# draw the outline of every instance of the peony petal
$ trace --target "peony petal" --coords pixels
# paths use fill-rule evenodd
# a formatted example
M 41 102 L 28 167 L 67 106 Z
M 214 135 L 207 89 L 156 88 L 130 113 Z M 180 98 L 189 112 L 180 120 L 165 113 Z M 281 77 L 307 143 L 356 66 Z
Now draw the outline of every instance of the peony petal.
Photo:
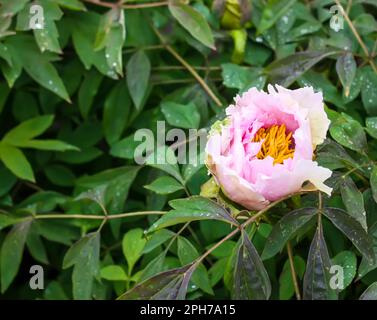
M 307 87 L 301 88 L 294 90 L 290 90 L 277 85 L 276 87 L 279 93 L 283 93 L 288 94 L 299 104 L 300 108 L 308 110 L 308 116 L 310 123 L 312 137 L 312 141 L 314 148 L 318 145 L 322 143 L 326 137 L 330 122 L 325 111 L 324 110 L 323 97 L 321 92 L 314 92 L 313 87 Z
M 224 193 L 228 198 L 250 210 L 260 210 L 266 207 L 269 203 L 261 194 L 255 191 L 247 181 L 239 176 L 236 172 L 221 164 L 217 164 L 216 168 L 214 173 L 217 181 L 221 187 Z

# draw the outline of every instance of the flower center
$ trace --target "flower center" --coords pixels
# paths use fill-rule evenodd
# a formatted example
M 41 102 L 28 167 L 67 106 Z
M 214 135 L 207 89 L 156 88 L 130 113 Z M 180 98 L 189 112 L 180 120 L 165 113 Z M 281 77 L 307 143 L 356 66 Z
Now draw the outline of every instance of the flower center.
M 260 128 L 256 133 L 252 141 L 253 142 L 259 142 L 263 140 L 260 151 L 258 152 L 257 157 L 259 159 L 263 159 L 270 155 L 274 160 L 274 164 L 281 163 L 286 159 L 293 158 L 294 152 L 293 140 L 292 136 L 292 132 L 287 133 L 286 127 L 283 123 L 282 125 L 274 125 L 268 128 Z

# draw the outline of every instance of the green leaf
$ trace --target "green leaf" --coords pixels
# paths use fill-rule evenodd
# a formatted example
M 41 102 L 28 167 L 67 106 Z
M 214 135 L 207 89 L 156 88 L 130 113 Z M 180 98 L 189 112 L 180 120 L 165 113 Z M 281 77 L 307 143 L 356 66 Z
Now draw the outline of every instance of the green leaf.
M 186 265 L 190 263 L 195 261 L 199 256 L 197 249 L 192 245 L 190 241 L 182 237 L 178 237 L 178 243 L 177 241 L 178 251 L 178 256 L 180 261 L 182 265 Z M 213 295 L 214 293 L 211 286 L 207 271 L 203 264 L 199 264 L 196 268 L 191 278 L 192 283 L 207 293 Z M 192 288 L 192 286 L 189 287 Z
M 151 69 L 151 65 L 147 55 L 141 49 L 131 56 L 127 64 L 126 71 L 126 78 L 129 91 L 132 99 L 137 110 L 140 110 L 143 102 L 146 96 L 147 91 L 148 87 Z
M 366 130 L 369 134 L 371 136 L 376 139 L 377 139 L 377 117 L 368 117 L 365 119 L 366 123 Z
M 356 75 L 357 65 L 354 58 L 352 53 L 345 53 L 338 58 L 336 64 L 336 70 L 340 80 L 344 89 L 344 93 L 345 97 L 349 97 L 351 85 Z
M 309 21 L 302 24 L 296 27 L 289 31 L 287 38 L 288 41 L 292 41 L 297 40 L 304 36 L 315 32 L 321 29 L 322 25 L 318 21 L 314 20 L 315 21 Z
M 114 7 L 103 15 L 100 20 L 96 37 L 94 48 L 97 51 L 105 48 L 105 55 L 107 63 L 111 68 L 115 69 L 117 73 L 121 75 L 123 74 L 122 57 L 122 49 L 124 42 L 126 34 L 125 26 L 124 11 L 120 8 Z
M 68 300 L 68 298 L 62 287 L 62 285 L 57 281 L 51 281 L 47 286 L 44 291 L 44 298 L 47 300 Z
M 290 85 L 303 74 L 310 69 L 316 64 L 320 61 L 327 57 L 336 53 L 335 51 L 305 51 L 303 52 L 298 52 L 278 60 L 274 61 L 265 68 L 265 71 L 269 77 L 270 82 L 274 84 L 279 84 L 286 87 Z
M 113 143 L 119 140 L 123 132 L 126 127 L 131 109 L 131 102 L 126 85 L 126 81 L 122 81 L 115 86 L 107 97 L 105 101 L 103 113 L 103 122 L 104 134 L 107 142 L 114 147 Z M 131 155 L 133 156 L 133 151 Z
M 9 51 L 7 46 L 2 43 L 0 43 L 0 57 L 5 60 L 10 67 L 12 66 L 12 57 Z
M 74 229 L 70 226 L 60 222 L 44 221 L 38 221 L 37 228 L 40 235 L 46 239 L 50 241 L 63 244 L 67 246 L 71 245 L 74 239 L 77 239 L 79 235 L 76 229 Z M 46 198 L 49 197 L 50 200 L 53 195 L 51 193 L 47 193 Z M 46 202 L 45 198 L 40 201 Z
M 347 209 L 347 212 L 360 223 L 363 228 L 367 231 L 367 227 L 366 212 L 364 206 L 364 202 L 362 193 L 360 192 L 350 176 L 343 175 L 340 181 L 340 185 L 339 185 L 342 198 L 343 202 Z
M 90 70 L 86 75 L 80 87 L 78 97 L 78 103 L 81 114 L 83 118 L 87 118 L 89 114 L 91 108 L 95 97 L 97 93 L 103 79 L 103 76 L 95 70 Z
M 232 298 L 239 300 L 268 300 L 271 294 L 271 283 L 268 274 L 258 253 L 248 237 L 247 233 L 242 229 L 241 241 L 237 250 L 234 272 L 234 280 L 232 291 Z
M 279 299 L 284 300 L 289 300 L 293 296 L 295 292 L 289 260 L 284 263 L 283 269 L 279 277 Z M 305 261 L 299 256 L 293 256 L 293 262 L 296 274 L 301 280 L 305 271 Z
M 134 287 L 130 290 L 118 297 L 119 300 L 184 300 L 186 295 L 188 284 L 194 269 L 191 264 L 183 267 L 163 272 L 142 282 Z
M 44 14 L 45 16 L 43 29 L 34 29 L 34 35 L 37 43 L 42 53 L 45 51 L 49 51 L 57 53 L 62 53 L 58 39 L 59 37 L 58 31 L 54 19 L 50 19 L 48 10 L 44 10 Z
M 36 227 L 32 227 L 29 232 L 27 237 L 26 242 L 28 250 L 34 259 L 44 264 L 48 264 L 49 263 L 47 254 L 46 249 L 40 236 L 37 231 L 38 231 Z
M 236 245 L 236 242 L 232 241 L 225 241 L 218 247 L 211 252 L 211 255 L 219 259 L 227 257 L 229 257 L 232 253 Z M 209 249 L 214 245 L 209 245 L 211 246 L 207 246 L 207 249 Z
M 74 265 L 72 276 L 73 294 L 74 299 L 83 300 L 90 299 L 92 294 L 93 286 L 93 279 L 94 277 L 98 278 L 100 272 L 99 267 L 100 239 L 100 235 L 97 231 L 86 235 L 74 244 L 67 252 L 64 257 L 63 264 L 64 269 L 68 268 Z
M 167 176 L 162 176 L 153 181 L 151 184 L 144 186 L 147 189 L 159 194 L 170 194 L 183 189 L 183 187 L 178 181 L 171 177 Z
M 131 135 L 123 139 L 116 142 L 111 146 L 110 153 L 112 156 L 127 159 L 134 159 L 136 156 L 135 152 L 137 147 L 142 143 L 139 141 L 135 141 L 135 137 L 133 133 Z M 113 120 L 112 118 L 111 121 L 111 125 L 112 127 Z M 150 150 L 145 150 L 146 152 L 150 152 Z M 113 129 L 110 130 L 113 131 Z M 110 133 L 107 134 L 110 135 Z
M 370 177 L 370 183 L 372 191 L 373 198 L 377 203 L 377 166 L 375 165 L 372 170 Z
M 44 171 L 48 179 L 53 183 L 58 186 L 67 187 L 73 186 L 75 180 L 75 176 L 73 172 L 67 167 L 62 165 L 54 164 L 55 165 L 50 165 L 45 168 Z
M 0 0 L 0 16 L 4 17 L 8 16 L 12 16 L 23 9 L 23 7 L 27 4 L 28 0 L 15 0 L 11 1 L 5 0 Z
M 165 146 L 158 146 L 155 150 L 153 145 L 153 152 L 148 156 L 146 160 L 146 164 L 153 167 L 163 171 L 169 174 L 175 178 L 183 185 L 184 183 L 183 179 L 180 172 L 177 159 L 172 148 Z M 135 155 L 138 156 L 138 154 L 135 150 Z M 148 151 L 148 145 L 145 150 Z
M 377 74 L 372 70 L 373 69 L 369 66 L 362 68 L 363 76 L 363 84 L 361 90 L 361 95 L 365 110 L 370 116 L 377 116 L 377 90 L 374 89 L 377 87 Z
M 354 168 L 359 166 L 358 162 L 353 159 L 343 147 L 334 141 L 330 139 L 326 139 L 321 145 L 318 149 L 317 158 L 320 165 L 328 168 L 332 170 L 340 168 L 349 167 L 347 166 Z
M 68 197 L 60 193 L 51 191 L 39 191 L 34 193 L 28 197 L 19 204 L 20 208 L 24 208 L 28 207 L 30 208 L 34 208 L 36 212 L 41 213 L 51 212 L 53 210 L 58 206 L 56 205 L 61 205 L 67 202 Z M 54 224 L 54 221 L 49 221 L 48 224 Z M 64 225 L 64 222 L 60 222 L 61 225 Z M 42 221 L 38 221 L 38 224 L 43 222 Z
M 36 46 L 34 40 L 29 36 L 23 35 L 19 35 L 16 37 L 11 37 L 8 41 L 12 54 L 16 56 L 18 60 L 22 62 L 22 66 L 29 75 L 32 78 L 42 86 L 48 90 L 49 90 L 68 102 L 70 101 L 66 88 L 55 68 L 51 62 L 51 56 L 47 54 L 41 54 Z
M 125 234 L 123 238 L 122 245 L 123 253 L 127 261 L 129 269 L 128 270 L 129 275 L 131 275 L 134 266 L 137 261 L 141 256 L 146 243 L 146 239 L 144 237 L 144 230 L 137 228 L 139 229 L 133 229 L 129 231 Z
M 360 35 L 366 35 L 377 31 L 377 22 L 375 18 L 372 14 L 366 13 L 360 13 L 362 14 L 358 14 L 356 18 L 353 22 L 355 28 L 356 28 Z
M 21 150 L 10 145 L 0 142 L 0 158 L 8 169 L 19 178 L 35 182 L 34 174 L 31 166 L 27 159 Z
M 284 215 L 275 225 L 272 230 L 266 242 L 262 255 L 262 259 L 265 260 L 271 258 L 283 249 L 287 241 L 293 238 L 302 230 L 313 225 L 314 219 L 318 210 L 315 208 L 301 208 Z
M 229 258 L 222 258 L 214 263 L 208 271 L 208 273 L 210 280 L 211 286 L 213 287 L 223 278 L 225 271 L 228 259 Z
M 61 145 L 63 144 L 58 144 L 46 141 L 40 141 L 44 143 L 42 145 L 39 141 L 37 144 L 38 147 L 48 147 L 51 151 L 51 148 L 58 146 L 60 149 L 55 151 L 76 150 L 74 151 L 67 151 L 63 153 L 56 155 L 56 158 L 60 161 L 70 164 L 81 164 L 89 162 L 97 158 L 103 154 L 101 150 L 95 147 L 89 147 L 81 149 L 80 148 L 80 152 L 77 152 L 77 148 L 73 149 L 68 149 L 67 144 Z
M 72 27 L 72 38 L 74 47 L 77 54 L 87 70 L 95 63 L 95 59 L 102 53 L 98 52 L 95 52 L 94 47 L 95 36 L 101 15 L 93 13 L 85 14 L 81 13 L 73 16 L 71 21 Z
M 204 164 L 205 152 L 203 151 L 196 153 L 196 159 L 193 157 L 189 159 L 189 163 L 185 165 L 183 165 L 183 170 L 182 168 L 184 180 L 187 183 L 198 171 L 204 167 Z
M 353 80 L 350 84 L 349 95 L 347 96 L 345 96 L 345 92 L 343 89 L 343 94 L 342 98 L 345 103 L 348 103 L 356 99 L 359 95 L 360 94 L 363 82 L 362 69 L 357 69 L 356 72 L 356 74 Z
M 170 0 L 169 3 L 169 8 L 170 12 L 175 19 L 196 39 L 206 46 L 212 49 L 215 49 L 214 39 L 210 28 L 207 22 L 203 16 L 196 10 L 190 6 L 181 2 Z
M 18 219 L 14 217 L 4 213 L 0 213 L 0 230 L 16 223 L 19 221 Z
M 332 264 L 335 265 L 341 266 L 343 269 L 344 280 L 343 281 L 343 286 L 342 286 L 344 289 L 350 285 L 356 274 L 357 266 L 357 259 L 355 254 L 351 251 L 343 251 L 339 253 L 332 259 Z
M 152 236 L 148 239 L 146 244 L 143 250 L 143 254 L 145 254 L 150 252 L 157 247 L 161 245 L 171 238 L 175 235 L 175 233 L 167 229 L 161 229 L 160 231 L 154 232 Z
M 25 121 L 20 124 L 6 133 L 2 141 L 7 143 L 11 145 L 18 146 L 26 141 L 38 136 L 47 130 L 51 125 L 53 123 L 54 117 L 53 115 L 44 115 L 42 116 L 38 116 L 31 119 Z
M 40 150 L 59 151 L 80 151 L 80 149 L 75 146 L 62 141 L 56 140 L 42 140 L 34 139 L 32 140 L 26 141 L 22 143 L 19 143 L 19 147 L 24 148 L 31 148 Z
M 88 71 L 93 65 L 104 75 L 113 79 L 117 79 L 118 77 L 113 67 L 109 66 L 105 54 L 106 56 L 105 50 L 95 51 L 94 45 L 97 31 L 100 21 L 101 15 L 93 12 L 87 12 L 83 13 L 80 12 L 72 14 L 71 12 L 69 20 L 72 28 L 72 38 L 74 47 L 80 59 Z
M 4 239 L 1 249 L 0 261 L 1 271 L 1 292 L 4 293 L 12 282 L 17 274 L 19 269 L 22 258 L 25 243 L 30 225 L 30 221 L 25 221 L 14 226 Z
M 195 105 L 192 103 L 185 105 L 180 104 L 168 101 L 163 101 L 161 104 L 161 110 L 165 117 L 165 118 L 170 125 L 177 127 L 189 129 L 198 129 L 200 122 L 200 115 Z
M 374 282 L 363 292 L 359 299 L 362 300 L 377 300 L 377 282 Z
M 174 209 L 165 214 L 149 228 L 148 233 L 173 225 L 190 221 L 205 220 L 209 220 L 213 219 L 222 221 L 237 225 L 238 223 L 224 208 L 213 201 L 199 196 L 195 196 L 185 199 L 179 199 L 170 201 L 169 203 Z
M 360 264 L 358 271 L 358 279 L 362 278 L 363 277 L 368 273 L 373 270 L 377 268 L 377 258 L 375 261 L 371 261 L 364 256 Z M 369 234 L 372 239 L 373 243 L 373 247 L 374 255 L 377 256 L 377 224 L 375 223 L 369 230 Z
M 373 250 L 373 244 L 371 238 L 356 220 L 344 211 L 338 208 L 325 208 L 324 213 L 338 229 L 344 233 L 364 257 L 371 262 L 375 261 L 375 256 Z
M 124 281 L 128 280 L 128 278 L 125 272 L 121 266 L 117 265 L 110 265 L 101 269 L 100 273 L 101 277 L 102 278 L 111 281 Z
M 4 83 L 0 83 L 0 115 L 3 109 L 7 99 L 10 91 L 8 86 Z
M 362 153 L 366 152 L 367 146 L 367 142 L 365 133 L 363 128 L 359 122 L 355 120 L 351 117 L 344 113 L 340 113 L 331 124 L 330 129 L 330 133 L 332 138 L 342 145 L 352 150 Z
M 71 10 L 82 11 L 86 11 L 86 8 L 84 4 L 78 0 L 57 0 L 57 2 L 60 6 Z
M 138 172 L 141 167 L 129 166 L 125 166 L 112 169 L 109 169 L 90 176 L 84 176 L 76 180 L 76 194 L 93 189 L 106 187 L 105 196 L 105 205 L 110 213 L 118 213 L 123 212 L 125 200 L 127 199 L 129 189 Z
M 147 266 L 142 270 L 141 275 L 139 281 L 143 281 L 163 271 L 164 271 L 164 264 L 166 257 L 166 252 L 164 249 L 164 251 L 159 254 L 159 255 L 149 262 Z
M 0 61 L 0 67 L 9 87 L 11 88 L 22 73 L 22 62 L 19 57 L 13 56 L 12 57 L 12 64 L 10 65 L 2 61 Z M 8 45 L 6 49 L 10 52 L 11 51 L 9 46 Z M 9 47 L 9 51 L 8 48 L 8 46 Z
M 122 50 L 124 42 L 126 35 L 125 25 L 124 10 L 119 10 L 119 17 L 117 21 L 113 23 L 111 27 L 107 37 L 105 55 L 107 62 L 110 67 L 115 69 L 118 74 L 123 75 L 123 64 L 122 57 L 123 55 Z
M 306 269 L 304 277 L 303 294 L 303 298 L 306 300 L 337 300 L 337 292 L 330 287 L 330 274 L 331 262 L 323 234 L 322 226 L 319 225 L 312 241 L 308 256 Z
M 221 65 L 222 71 L 223 84 L 229 88 L 237 88 L 242 92 L 252 87 L 255 87 L 261 91 L 264 87 L 266 80 L 266 75 L 262 74 L 262 70 L 259 68 L 253 68 L 241 66 L 230 63 L 225 63 Z
M 258 25 L 257 31 L 258 35 L 263 33 L 274 25 L 277 21 L 297 0 L 268 0 L 266 5 L 263 8 L 262 15 L 260 21 Z
M 0 182 L 1 180 L 0 189 L 0 197 L 1 197 L 8 193 L 17 181 L 16 177 L 6 168 L 2 165 L 0 165 Z
M 107 185 L 99 185 L 99 186 L 89 190 L 85 192 L 80 193 L 76 198 L 76 200 L 87 199 L 93 201 L 97 203 L 101 206 L 101 209 L 106 207 L 105 202 L 105 194 L 107 189 Z

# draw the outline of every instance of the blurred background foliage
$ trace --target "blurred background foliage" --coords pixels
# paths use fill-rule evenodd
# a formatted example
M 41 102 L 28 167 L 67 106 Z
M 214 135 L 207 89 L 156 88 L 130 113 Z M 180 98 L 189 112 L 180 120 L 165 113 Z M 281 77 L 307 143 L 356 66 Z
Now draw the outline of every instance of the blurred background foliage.
M 123 298 L 178 297 L 173 294 L 192 273 L 191 282 L 182 295 L 190 299 L 259 298 L 288 299 L 303 297 L 317 299 L 323 298 L 356 299 L 369 287 L 363 298 L 377 298 L 377 265 L 373 257 L 377 249 L 377 151 L 377 2 L 373 0 L 208 0 L 198 1 L 0 0 L 0 261 L 1 297 L 5 299 L 114 299 L 146 279 L 151 279 Z M 334 188 L 332 198 L 323 197 L 320 207 L 335 207 L 327 210 L 316 232 L 314 227 L 318 210 L 318 194 L 299 195 L 279 204 L 245 231 L 238 242 L 236 237 L 225 241 L 194 268 L 187 267 L 215 243 L 235 229 L 218 219 L 224 206 L 234 213 L 241 209 L 218 196 L 217 203 L 201 198 L 189 198 L 200 193 L 200 186 L 209 179 L 205 166 L 179 165 L 136 165 L 133 154 L 138 144 L 133 135 L 137 129 L 147 128 L 155 132 L 157 120 L 166 121 L 166 128 L 208 128 L 216 120 L 224 117 L 224 109 L 237 94 L 253 86 L 264 90 L 269 82 L 293 88 L 308 85 L 323 93 L 329 117 L 332 121 L 329 138 L 318 150 L 317 161 L 335 171 L 329 182 Z M 345 288 L 334 293 L 326 282 L 330 260 L 334 263 L 345 267 Z M 44 267 L 45 290 L 31 290 L 29 267 L 38 263 Z M 30 29 L 31 8 L 34 4 L 43 7 L 44 29 Z M 329 25 L 335 14 L 343 21 L 342 29 L 336 31 Z M 243 250 L 251 256 L 250 261 L 234 262 Z M 247 273 L 248 267 L 256 271 L 259 284 Z M 172 209 L 163 221 L 153 225 L 160 215 Z M 208 220 L 198 219 L 198 212 L 207 214 Z M 173 270 L 154 278 L 149 278 L 166 270 Z M 316 245 L 309 253 L 312 237 Z M 305 273 L 313 282 L 303 281 Z M 336 13 L 329 9 L 338 5 Z

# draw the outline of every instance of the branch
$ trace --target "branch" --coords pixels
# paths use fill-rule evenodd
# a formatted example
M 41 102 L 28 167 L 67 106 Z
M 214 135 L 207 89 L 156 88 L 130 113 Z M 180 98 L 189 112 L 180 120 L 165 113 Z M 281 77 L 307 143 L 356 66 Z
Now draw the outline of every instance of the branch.
M 169 45 L 165 45 L 166 49 L 186 68 L 199 83 L 211 98 L 216 104 L 217 106 L 221 107 L 222 105 L 221 101 L 219 99 L 213 92 L 206 83 L 200 76 L 192 66 L 174 49 Z
M 37 215 L 32 218 L 36 219 L 76 219 L 99 220 L 103 220 L 107 219 L 108 220 L 124 218 L 133 216 L 146 215 L 162 215 L 166 213 L 165 211 L 141 211 L 139 212 L 131 212 L 118 214 L 108 215 L 93 215 L 87 214 L 89 215 L 83 214 L 47 214 Z
M 109 8 L 114 8 L 119 6 L 117 5 L 119 4 L 115 3 L 104 2 L 100 0 L 82 0 L 85 2 L 90 3 L 95 5 Z
M 168 5 L 168 1 L 154 2 L 147 3 L 129 4 L 122 4 L 122 1 L 114 2 L 107 2 L 99 0 L 81 0 L 83 1 L 95 5 L 108 8 L 122 8 L 127 10 L 128 9 L 140 9 L 157 7 L 166 6 Z
M 168 6 L 168 1 L 163 1 L 159 2 L 143 3 L 137 4 L 133 4 L 123 5 L 122 8 L 127 9 L 137 9 L 150 8 L 155 7 Z
M 198 82 L 203 88 L 206 92 L 216 104 L 217 106 L 221 107 L 222 105 L 221 101 L 219 99 L 213 92 L 209 87 L 206 82 L 205 82 L 191 65 L 172 47 L 168 44 L 165 41 L 163 37 L 159 31 L 151 24 L 152 29 L 165 47 L 165 49 L 171 53 L 191 74 Z
M 369 63 L 374 71 L 377 73 L 377 68 L 365 44 L 361 38 L 358 32 L 354 26 L 347 13 L 344 9 L 342 5 L 340 4 L 339 0 L 334 0 L 334 1 L 340 9 L 341 12 L 349 26 L 354 35 L 359 43 L 365 54 L 367 58 Z
M 293 196 L 305 193 L 315 191 L 313 190 L 304 190 L 293 194 L 291 194 L 278 200 L 274 202 L 273 202 L 265 208 L 261 210 L 253 216 L 251 217 L 237 228 L 230 233 L 209 249 L 201 256 L 194 262 L 193 266 L 198 264 L 202 262 L 209 254 L 217 248 L 223 243 L 235 235 L 241 230 L 256 220 L 264 214 L 270 209 L 279 203 L 292 197 Z

